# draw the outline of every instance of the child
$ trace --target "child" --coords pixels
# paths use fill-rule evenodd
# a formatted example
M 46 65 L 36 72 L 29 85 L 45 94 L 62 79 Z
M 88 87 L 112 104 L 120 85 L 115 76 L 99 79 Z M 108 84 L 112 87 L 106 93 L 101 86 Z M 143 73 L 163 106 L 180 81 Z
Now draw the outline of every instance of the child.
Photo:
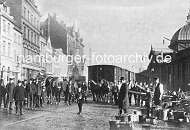
M 79 111 L 80 112 L 76 113 L 80 115 L 82 112 L 82 107 L 84 100 L 84 93 L 82 92 L 82 88 L 80 86 L 78 89 L 77 96 L 77 100 Z

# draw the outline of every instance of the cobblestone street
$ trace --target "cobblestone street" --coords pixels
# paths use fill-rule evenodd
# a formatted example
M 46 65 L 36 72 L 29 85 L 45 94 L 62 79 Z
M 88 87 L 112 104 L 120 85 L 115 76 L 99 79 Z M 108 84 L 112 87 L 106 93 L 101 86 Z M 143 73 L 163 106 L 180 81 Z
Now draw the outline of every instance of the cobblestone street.
M 83 108 L 83 112 L 82 115 L 77 115 L 78 109 L 77 104 L 75 103 L 69 106 L 70 105 L 64 104 L 62 101 L 62 104 L 58 106 L 54 105 L 46 105 L 45 107 L 41 108 L 35 108 L 32 112 L 31 110 L 27 111 L 25 109 L 24 114 L 25 115 L 19 116 L 21 115 L 17 116 L 15 114 L 15 109 L 11 112 L 5 110 L 1 110 L 0 113 L 0 129 L 3 130 L 109 130 L 109 118 L 116 115 L 118 111 L 117 106 L 114 106 L 106 104 L 101 103 L 97 104 L 91 102 L 87 104 L 84 104 Z M 151 126 L 151 129 L 162 129 L 169 130 L 167 129 L 185 130 L 189 130 L 190 126 L 186 124 L 166 123 L 159 121 L 157 125 L 158 126 Z M 134 126 L 134 130 L 140 130 L 142 129 L 141 124 L 135 123 Z M 133 109 L 137 109 L 137 107 L 131 107 L 130 112 L 131 114 Z

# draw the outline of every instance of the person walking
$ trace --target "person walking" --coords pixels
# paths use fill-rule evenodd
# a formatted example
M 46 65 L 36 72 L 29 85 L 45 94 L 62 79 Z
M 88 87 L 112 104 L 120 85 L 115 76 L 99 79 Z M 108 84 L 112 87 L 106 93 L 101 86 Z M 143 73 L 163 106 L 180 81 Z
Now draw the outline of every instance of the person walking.
M 159 81 L 159 77 L 156 77 L 155 79 L 154 77 L 156 84 L 154 92 L 154 104 L 158 106 L 161 106 L 162 97 L 164 92 L 163 87 L 163 86 Z
M 0 110 L 1 108 L 2 102 L 3 100 L 4 108 L 5 110 L 6 106 L 6 97 L 7 91 L 5 87 L 3 79 L 1 79 L 0 82 Z
M 6 86 L 7 92 L 7 98 L 6 105 L 6 109 L 9 107 L 10 110 L 13 110 L 12 106 L 13 100 L 13 89 L 15 88 L 15 84 L 13 79 L 15 78 L 11 77 L 9 78 L 9 82 Z
M 23 115 L 22 111 L 23 107 L 23 104 L 26 96 L 26 92 L 24 87 L 23 86 L 21 81 L 19 80 L 18 79 L 18 83 L 16 87 L 14 88 L 13 93 L 13 97 L 15 101 L 16 111 L 16 115 L 18 115 L 18 109 L 20 109 L 20 114 Z
M 76 96 L 78 105 L 79 111 L 80 112 L 76 113 L 80 115 L 82 112 L 82 106 L 84 101 L 85 95 L 84 91 L 83 91 L 81 86 L 78 87 L 77 95 Z
M 122 110 L 124 110 L 124 113 L 127 113 L 127 110 L 129 106 L 128 90 L 128 84 L 127 86 L 126 81 L 123 76 L 122 78 L 121 76 L 120 82 L 121 80 L 122 85 L 119 93 L 118 100 L 119 111 L 119 115 L 123 114 L 122 113 Z
M 33 83 L 33 79 L 32 78 L 28 81 L 30 82 L 26 85 L 26 89 L 27 103 L 27 109 L 33 109 L 34 107 L 34 96 L 36 89 L 35 85 Z

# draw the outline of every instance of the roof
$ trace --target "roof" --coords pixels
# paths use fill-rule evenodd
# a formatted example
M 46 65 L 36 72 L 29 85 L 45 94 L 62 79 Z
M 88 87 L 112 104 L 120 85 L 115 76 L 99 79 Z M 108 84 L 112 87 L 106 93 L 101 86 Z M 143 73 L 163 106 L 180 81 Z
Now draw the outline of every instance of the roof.
M 189 42 L 190 44 L 190 23 L 188 23 L 176 31 L 171 40 L 170 45 L 171 46 L 172 46 L 178 43 L 179 42 L 184 42 L 182 41 Z

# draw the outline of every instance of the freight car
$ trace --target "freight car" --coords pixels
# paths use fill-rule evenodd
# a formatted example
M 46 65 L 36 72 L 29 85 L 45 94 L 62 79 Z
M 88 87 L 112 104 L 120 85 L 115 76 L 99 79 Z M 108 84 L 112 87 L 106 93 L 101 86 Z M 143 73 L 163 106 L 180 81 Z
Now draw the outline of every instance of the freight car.
M 119 81 L 120 77 L 124 77 L 128 81 L 130 80 L 135 81 L 135 73 L 123 68 L 113 65 L 94 65 L 92 66 L 88 66 L 88 80 L 95 80 L 93 81 L 98 82 L 102 79 L 104 79 L 108 81 L 117 83 Z

